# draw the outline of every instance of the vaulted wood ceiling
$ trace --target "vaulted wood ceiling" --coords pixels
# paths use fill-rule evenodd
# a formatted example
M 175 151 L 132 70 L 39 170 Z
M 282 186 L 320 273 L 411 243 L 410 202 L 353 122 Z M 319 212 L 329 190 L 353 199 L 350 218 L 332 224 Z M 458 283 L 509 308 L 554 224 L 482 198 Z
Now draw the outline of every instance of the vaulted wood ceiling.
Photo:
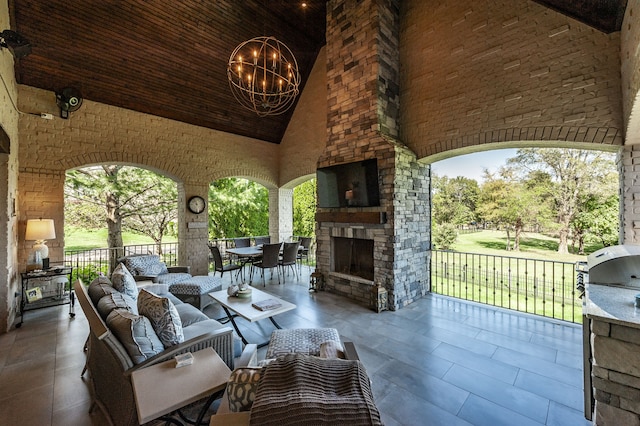
M 240 106 L 231 93 L 225 72 L 230 54 L 239 43 L 257 36 L 275 36 L 290 47 L 296 57 L 304 85 L 320 48 L 324 45 L 326 0 L 308 0 L 304 9 L 301 1 L 247 0 L 190 0 L 168 1 L 124 0 L 117 1 L 59 0 L 14 0 L 12 11 L 14 18 L 12 27 L 32 43 L 32 53 L 18 62 L 16 79 L 22 84 L 55 91 L 70 86 L 78 88 L 86 99 L 147 113 L 196 125 L 279 143 L 286 129 L 293 108 L 283 115 L 260 118 L 255 113 Z
M 226 78 L 226 67 L 231 51 L 241 42 L 257 36 L 273 35 L 286 44 L 296 55 L 304 85 L 320 49 L 325 42 L 326 0 L 190 0 L 168 1 L 124 0 L 115 1 L 61 0 L 10 0 L 11 28 L 27 38 L 33 47 L 30 55 L 16 62 L 16 77 L 19 83 L 52 91 L 71 86 L 80 90 L 86 99 L 205 127 L 277 143 L 281 141 L 294 108 L 279 116 L 258 117 L 254 112 L 244 109 L 233 97 Z M 535 0 L 540 3 L 588 24 L 604 32 L 619 31 L 627 0 Z

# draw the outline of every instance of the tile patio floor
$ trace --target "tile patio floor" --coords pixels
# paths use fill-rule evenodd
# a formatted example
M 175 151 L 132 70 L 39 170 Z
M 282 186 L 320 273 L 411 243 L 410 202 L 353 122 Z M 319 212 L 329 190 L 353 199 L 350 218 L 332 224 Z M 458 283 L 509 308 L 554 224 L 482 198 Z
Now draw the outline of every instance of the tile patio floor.
M 289 275 L 287 284 L 278 285 L 276 280 L 267 280 L 266 290 L 298 305 L 297 309 L 276 317 L 282 328 L 306 327 L 336 327 L 344 340 L 353 341 L 373 383 L 376 401 L 386 425 L 488 425 L 548 425 L 569 426 L 590 424 L 582 415 L 583 402 L 581 360 L 582 346 L 581 327 L 491 307 L 430 295 L 397 312 L 376 313 L 347 299 L 325 292 L 309 293 L 307 270 L 296 283 Z M 106 421 L 99 412 L 88 414 L 89 396 L 86 380 L 79 378 L 84 362 L 83 345 L 89 328 L 80 307 L 76 305 L 76 317 L 70 320 L 67 305 L 26 312 L 23 327 L 0 336 L 0 425 L 106 425 Z M 254 342 L 265 340 L 274 328 L 268 320 L 248 325 L 239 320 L 245 337 Z M 204 311 L 214 318 L 223 316 L 219 308 L 213 304 Z

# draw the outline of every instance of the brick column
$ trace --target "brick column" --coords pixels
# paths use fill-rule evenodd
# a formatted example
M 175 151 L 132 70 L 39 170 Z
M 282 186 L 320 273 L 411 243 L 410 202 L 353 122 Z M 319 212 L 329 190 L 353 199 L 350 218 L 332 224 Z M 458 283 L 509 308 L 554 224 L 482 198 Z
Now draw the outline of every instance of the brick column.
M 280 242 L 289 241 L 293 233 L 293 189 L 277 188 L 269 189 L 269 232 L 272 242 Z
M 187 202 L 190 197 L 198 195 L 208 200 L 208 193 L 209 185 L 206 183 L 178 183 L 178 215 L 179 237 L 179 265 L 186 265 L 191 266 L 191 275 L 207 275 L 209 263 L 209 250 L 207 245 L 208 239 L 208 202 L 205 211 L 200 214 L 195 214 L 190 212 L 187 207 Z
M 626 145 L 620 149 L 618 157 L 618 165 L 620 184 L 620 234 L 619 239 L 621 244 L 636 244 L 640 243 L 640 145 Z

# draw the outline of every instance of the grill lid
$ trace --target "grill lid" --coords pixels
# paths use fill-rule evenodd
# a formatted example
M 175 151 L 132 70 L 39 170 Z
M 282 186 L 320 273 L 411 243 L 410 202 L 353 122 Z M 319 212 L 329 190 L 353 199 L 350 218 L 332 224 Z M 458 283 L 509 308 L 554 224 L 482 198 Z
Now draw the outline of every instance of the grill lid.
M 608 247 L 598 250 L 587 257 L 588 273 L 589 283 L 598 284 L 627 286 L 640 288 L 640 245 L 625 244 Z

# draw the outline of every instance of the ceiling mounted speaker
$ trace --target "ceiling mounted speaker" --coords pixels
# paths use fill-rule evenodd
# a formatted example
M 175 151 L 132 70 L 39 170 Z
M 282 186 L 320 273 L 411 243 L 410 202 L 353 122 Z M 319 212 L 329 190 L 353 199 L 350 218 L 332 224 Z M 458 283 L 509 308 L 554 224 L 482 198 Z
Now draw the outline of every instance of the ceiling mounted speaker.
M 82 96 L 79 90 L 72 87 L 69 87 L 62 89 L 62 91 L 56 94 L 56 102 L 61 112 L 61 116 L 63 119 L 67 119 L 70 113 L 78 110 L 82 104 L 83 100 Z

